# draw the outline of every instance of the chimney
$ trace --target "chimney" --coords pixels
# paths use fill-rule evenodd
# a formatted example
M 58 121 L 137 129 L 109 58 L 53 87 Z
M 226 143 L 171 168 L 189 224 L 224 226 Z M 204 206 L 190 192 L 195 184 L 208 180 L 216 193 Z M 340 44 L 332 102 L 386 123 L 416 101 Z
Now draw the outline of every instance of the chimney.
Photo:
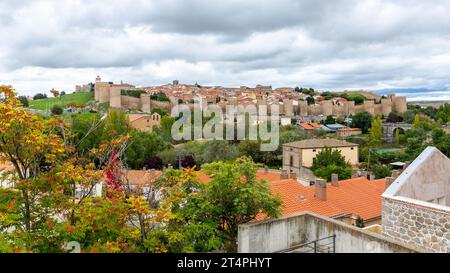
M 387 177 L 385 178 L 386 188 L 387 188 L 396 180 L 392 177 Z
M 326 186 L 327 188 L 327 183 L 325 180 L 321 179 L 317 179 L 315 183 L 315 194 L 314 196 L 322 201 L 326 201 L 327 197 Z
M 294 179 L 296 180 L 297 178 L 297 174 L 295 172 L 291 172 L 293 173 L 290 173 L 289 178 Z
M 371 173 L 368 174 L 368 179 L 371 181 L 375 180 L 375 175 Z
M 282 170 L 281 172 L 280 179 L 288 179 L 288 175 L 287 170 Z
M 338 174 L 331 174 L 331 185 L 337 187 L 339 187 L 338 178 Z

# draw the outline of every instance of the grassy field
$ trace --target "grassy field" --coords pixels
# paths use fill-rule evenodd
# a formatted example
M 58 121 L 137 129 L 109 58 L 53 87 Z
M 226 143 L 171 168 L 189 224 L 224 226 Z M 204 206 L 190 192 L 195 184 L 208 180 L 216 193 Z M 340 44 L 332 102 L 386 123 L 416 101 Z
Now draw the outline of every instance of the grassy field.
M 70 103 L 83 104 L 87 103 L 88 101 L 93 100 L 94 96 L 94 92 L 89 92 L 83 93 L 85 92 L 81 93 L 77 93 L 67 94 L 63 96 L 56 98 L 52 98 L 37 100 L 33 100 L 29 102 L 29 108 L 40 110 L 50 110 L 53 105 L 57 104 L 63 106 L 63 107 Z

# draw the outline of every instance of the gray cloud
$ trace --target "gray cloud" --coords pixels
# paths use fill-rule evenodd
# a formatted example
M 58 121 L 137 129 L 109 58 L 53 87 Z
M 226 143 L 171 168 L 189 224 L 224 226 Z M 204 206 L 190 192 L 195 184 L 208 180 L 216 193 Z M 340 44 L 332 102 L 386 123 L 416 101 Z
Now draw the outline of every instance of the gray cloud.
M 174 0 L 138 1 L 110 0 L 106 1 L 68 0 L 58 1 L 42 0 L 30 1 L 0 1 L 0 35 L 4 38 L 0 44 L 0 82 L 14 85 L 22 92 L 46 91 L 53 87 L 69 90 L 76 84 L 91 81 L 98 73 L 109 80 L 124 80 L 141 85 L 165 83 L 175 78 L 188 82 L 221 85 L 253 85 L 259 83 L 276 86 L 301 85 L 327 89 L 448 86 L 450 69 L 450 18 L 447 14 L 450 3 L 412 0 L 397 1 L 365 0 L 334 1 L 290 0 L 268 1 L 240 1 Z

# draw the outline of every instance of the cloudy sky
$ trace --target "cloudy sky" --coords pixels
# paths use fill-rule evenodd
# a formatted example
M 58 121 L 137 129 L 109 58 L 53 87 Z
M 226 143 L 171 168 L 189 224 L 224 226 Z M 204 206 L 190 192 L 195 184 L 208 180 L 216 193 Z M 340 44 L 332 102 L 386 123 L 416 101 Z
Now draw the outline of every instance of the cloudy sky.
M 426 87 L 447 89 L 450 83 L 450 1 L 397 0 L 393 1 L 361 0 L 330 1 L 302 0 L 243 1 L 179 0 L 130 1 L 122 0 L 60 0 L 56 1 L 24 0 L 0 0 L 0 84 L 11 84 L 22 94 L 46 92 L 53 87 L 60 90 L 73 91 L 75 84 L 92 82 L 98 73 L 105 80 L 117 82 L 121 80 L 141 86 L 167 83 L 179 78 L 180 82 L 230 86 L 269 84 L 275 87 L 297 85 L 331 90 L 363 88 L 369 89 Z

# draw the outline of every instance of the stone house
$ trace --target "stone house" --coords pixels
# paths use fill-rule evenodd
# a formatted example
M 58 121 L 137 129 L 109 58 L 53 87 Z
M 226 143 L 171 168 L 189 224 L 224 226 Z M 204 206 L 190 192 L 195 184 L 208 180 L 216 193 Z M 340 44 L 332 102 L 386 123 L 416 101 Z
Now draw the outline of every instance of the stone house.
M 152 113 L 154 114 L 129 114 L 128 117 L 130 125 L 132 128 L 137 129 L 141 131 L 147 131 L 151 132 L 152 131 L 154 126 L 159 127 L 160 125 L 161 120 L 161 116 L 157 113 Z
M 326 147 L 339 150 L 346 160 L 351 165 L 355 165 L 359 163 L 358 144 L 336 139 L 326 138 L 328 139 L 309 139 L 283 144 L 283 169 L 288 171 L 290 173 L 296 173 L 300 175 L 302 167 L 311 167 L 315 156 Z

